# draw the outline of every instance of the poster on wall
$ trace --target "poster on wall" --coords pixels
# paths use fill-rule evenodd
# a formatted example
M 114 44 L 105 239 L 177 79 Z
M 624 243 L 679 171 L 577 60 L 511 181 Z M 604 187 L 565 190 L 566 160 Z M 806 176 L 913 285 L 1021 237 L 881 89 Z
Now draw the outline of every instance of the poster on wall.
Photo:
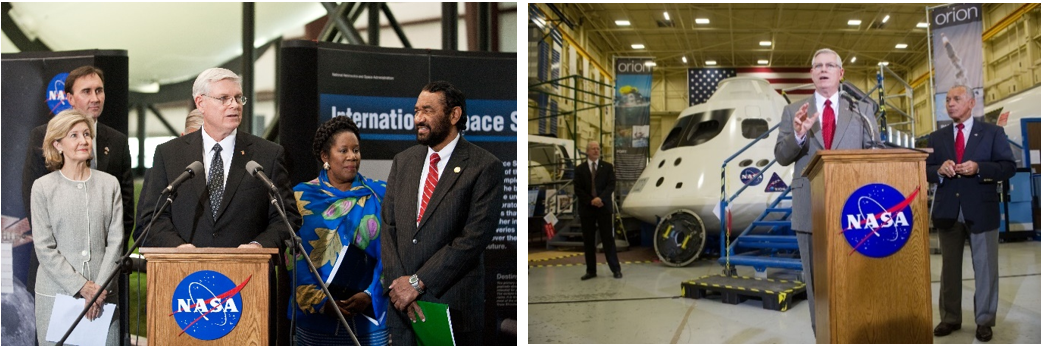
M 952 124 L 951 120 L 947 113 L 947 93 L 953 86 L 964 85 L 971 89 L 977 102 L 972 112 L 973 117 L 980 119 L 984 116 L 983 91 L 984 93 L 983 72 L 982 9 L 980 4 L 951 4 L 930 9 L 930 34 L 932 38 L 932 56 L 935 73 L 935 113 L 936 127 L 940 128 Z
M 626 195 L 645 168 L 649 153 L 650 102 L 652 78 L 652 57 L 616 57 L 615 62 L 616 81 L 614 93 L 614 161 L 618 199 L 622 198 Z
M 488 151 L 501 160 L 504 178 L 497 228 L 493 239 L 482 256 L 485 269 L 485 321 L 484 345 L 514 345 L 516 321 L 517 183 L 516 143 L 517 139 L 516 54 L 381 48 L 295 41 L 283 46 L 291 50 L 285 59 L 301 59 L 281 66 L 294 66 L 295 83 L 301 83 L 299 68 L 308 71 L 308 61 L 314 62 L 316 79 L 311 93 L 300 93 L 311 86 L 282 87 L 282 105 L 296 105 L 296 109 L 281 112 L 281 144 L 288 149 L 289 157 L 297 157 L 297 164 L 291 170 L 292 177 L 315 177 L 318 165 L 311 158 L 311 136 L 319 125 L 334 117 L 351 117 L 360 129 L 361 174 L 386 181 L 395 155 L 418 144 L 414 120 L 414 107 L 422 88 L 431 81 L 446 80 L 465 94 L 464 116 L 467 124 L 461 138 Z M 316 118 L 308 119 L 309 110 L 318 110 Z
M 2 183 L 2 219 L 3 231 L 0 245 L 1 292 L 3 317 L 1 322 L 4 345 L 35 345 L 36 335 L 35 321 L 23 318 L 34 318 L 34 289 L 30 283 L 30 255 L 34 245 L 30 222 L 28 218 L 29 192 L 23 192 L 23 187 L 31 187 L 31 183 L 23 184 L 23 167 L 30 146 L 39 147 L 43 144 L 29 144 L 30 134 L 33 129 L 48 122 L 54 115 L 71 107 L 65 96 L 65 80 L 71 70 L 86 65 L 92 65 L 102 70 L 105 78 L 105 93 L 107 97 L 98 121 L 121 132 L 127 132 L 128 62 L 127 52 L 122 50 L 80 50 L 82 51 L 6 53 L 2 55 L 2 113 L 0 146 L 3 150 Z

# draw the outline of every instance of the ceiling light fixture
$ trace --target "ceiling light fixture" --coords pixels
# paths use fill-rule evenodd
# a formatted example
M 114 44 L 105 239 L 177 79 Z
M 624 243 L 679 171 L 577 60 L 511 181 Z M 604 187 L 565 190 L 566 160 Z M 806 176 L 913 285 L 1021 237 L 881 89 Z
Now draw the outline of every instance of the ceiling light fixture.
M 886 24 L 885 23 L 890 19 L 890 15 L 885 15 L 882 21 L 882 23 Z
M 713 66 L 717 64 L 718 63 L 714 60 L 706 60 L 705 63 L 706 65 Z
M 852 19 L 848 21 L 847 24 L 851 26 L 858 26 L 863 22 L 860 20 L 856 19 Z
M 663 12 L 664 17 L 666 21 L 670 20 L 670 19 L 669 15 L 667 11 Z
M 650 67 L 656 66 L 656 63 L 652 61 L 646 61 L 644 64 L 645 66 Z
M 768 60 L 764 59 L 759 59 L 761 60 L 757 60 L 757 64 L 763 65 L 767 65 L 769 62 Z
M 907 48 L 908 45 L 904 43 L 900 43 L 896 45 L 895 48 L 899 49 L 903 49 Z
M 768 47 L 772 45 L 772 42 L 770 41 L 760 41 L 759 44 L 761 46 Z
M 645 45 L 641 44 L 633 44 L 630 46 L 634 49 L 640 50 L 645 48 Z
M 709 24 L 710 22 L 711 21 L 707 18 L 696 18 L 695 20 L 696 24 Z
M 916 28 L 928 28 L 928 23 L 924 22 L 918 22 L 916 26 Z
M 850 63 L 854 63 L 856 60 L 857 59 L 856 56 L 854 56 L 850 59 Z
M 883 66 L 888 66 L 889 64 L 889 62 L 888 62 L 882 61 L 884 62 L 879 62 L 878 65 Z
M 685 64 L 686 63 L 688 63 L 688 61 L 686 57 L 684 55 L 682 58 L 682 62 Z
M 615 23 L 618 26 L 630 26 L 630 21 L 626 20 L 616 20 Z

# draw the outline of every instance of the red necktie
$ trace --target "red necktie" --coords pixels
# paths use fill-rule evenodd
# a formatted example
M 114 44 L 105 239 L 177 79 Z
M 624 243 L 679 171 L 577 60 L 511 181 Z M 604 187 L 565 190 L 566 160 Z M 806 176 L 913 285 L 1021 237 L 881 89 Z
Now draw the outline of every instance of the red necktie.
M 835 115 L 834 111 L 831 107 L 831 100 L 826 100 L 823 112 L 822 120 L 824 141 L 825 145 L 825 149 L 832 149 L 832 141 L 834 136 L 835 124 Z
M 955 125 L 958 131 L 955 140 L 956 164 L 962 163 L 963 158 L 965 145 L 964 134 L 963 135 L 964 124 L 960 124 Z
M 430 164 L 419 211 L 417 219 L 418 224 L 422 218 L 431 197 L 434 191 L 435 186 L 438 181 L 438 169 L 437 165 L 440 160 L 438 153 L 433 153 L 430 157 Z

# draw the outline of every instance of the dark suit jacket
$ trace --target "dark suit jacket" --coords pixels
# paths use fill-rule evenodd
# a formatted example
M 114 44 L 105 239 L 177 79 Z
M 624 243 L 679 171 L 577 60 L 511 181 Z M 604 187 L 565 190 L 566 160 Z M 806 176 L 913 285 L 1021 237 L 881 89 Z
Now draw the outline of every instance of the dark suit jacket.
M 158 213 L 157 219 L 151 230 L 145 238 L 144 246 L 174 247 L 188 242 L 198 247 L 234 247 L 255 241 L 268 248 L 283 248 L 282 240 L 289 238 L 289 233 L 276 208 L 270 203 L 268 190 L 261 181 L 247 173 L 245 166 L 251 160 L 258 162 L 279 190 L 286 212 L 294 230 L 300 228 L 301 219 L 295 204 L 285 167 L 284 151 L 282 146 L 241 131 L 236 133 L 236 141 L 233 157 L 217 219 L 212 218 L 210 202 L 205 173 L 197 173 L 193 178 L 182 183 L 170 208 Z M 144 228 L 153 217 L 158 198 L 165 187 L 182 173 L 188 165 L 195 161 L 203 161 L 203 131 L 191 133 L 164 143 L 156 148 L 153 167 L 147 174 L 139 200 L 139 220 Z
M 94 140 L 97 148 L 96 159 L 96 168 L 119 179 L 123 205 L 124 241 L 126 242 L 131 231 L 134 226 L 133 181 L 127 136 L 112 128 L 97 122 L 97 129 Z M 27 216 L 31 216 L 30 207 L 31 188 L 34 181 L 50 172 L 46 168 L 41 146 L 46 132 L 47 124 L 34 128 L 31 132 L 26 158 L 23 168 L 22 189 L 22 197 Z
M 616 180 L 613 165 L 600 159 L 597 163 L 597 171 L 595 177 L 595 181 L 596 193 L 601 199 L 604 204 L 603 208 L 597 208 L 591 205 L 590 201 L 596 197 L 592 197 L 592 175 L 587 158 L 577 166 L 575 170 L 574 187 L 575 193 L 578 198 L 579 211 L 589 212 L 612 213 L 612 195 L 616 186 Z
M 502 205 L 504 170 L 502 162 L 489 152 L 467 141 L 462 137 L 458 142 L 436 186 L 420 224 L 416 225 L 419 187 L 427 150 L 426 146 L 416 145 L 396 155 L 392 164 L 382 211 L 383 228 L 381 234 L 383 270 L 383 284 L 386 289 L 396 278 L 417 274 L 428 290 L 417 299 L 450 305 L 453 326 L 456 331 L 473 332 L 483 329 L 485 291 L 483 253 L 495 234 Z M 410 323 L 405 314 L 390 308 L 388 322 L 391 327 L 410 328 Z
M 963 162 L 972 161 L 978 163 L 979 173 L 973 176 L 958 176 L 942 179 L 936 172 L 946 160 L 956 161 L 954 126 L 943 127 L 931 133 L 928 144 L 935 150 L 926 159 L 926 174 L 929 182 L 938 184 L 931 214 L 935 227 L 947 228 L 956 223 L 960 206 L 971 233 L 979 233 L 998 229 L 1000 224 L 999 195 L 996 191 L 997 182 L 1012 177 L 1015 172 L 1015 161 L 1003 129 L 997 126 L 979 121 L 975 119 L 965 148 Z

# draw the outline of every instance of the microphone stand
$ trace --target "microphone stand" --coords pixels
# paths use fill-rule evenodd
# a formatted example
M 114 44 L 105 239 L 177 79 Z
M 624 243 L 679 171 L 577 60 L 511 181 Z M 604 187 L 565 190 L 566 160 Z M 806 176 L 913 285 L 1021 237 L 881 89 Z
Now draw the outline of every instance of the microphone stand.
M 176 195 L 175 191 L 171 190 L 160 209 L 154 211 L 152 218 L 139 237 L 128 251 L 123 254 L 116 262 L 116 267 L 108 276 L 105 281 L 91 299 L 87 303 L 94 303 L 101 294 L 108 286 L 116 276 L 126 268 L 130 268 L 130 256 L 134 251 L 140 247 L 156 220 L 160 212 L 164 211 L 173 201 Z M 80 313 L 72 325 L 67 329 L 65 333 L 59 341 L 55 344 L 59 346 L 64 345 L 65 341 L 83 318 L 90 307 L 85 305 L 84 309 Z M 124 297 L 130 294 L 123 294 Z
M 294 253 L 294 258 L 291 263 L 296 275 L 296 263 L 299 255 L 307 255 L 303 247 L 300 237 L 296 235 L 282 206 L 277 200 L 277 196 L 271 191 L 269 191 L 270 203 L 275 206 L 287 228 L 287 230 L 290 235 L 290 239 L 296 247 Z M 315 279 L 317 280 L 317 284 L 321 289 L 327 299 L 333 304 L 335 300 L 329 290 L 315 266 L 310 262 L 305 262 L 308 266 Z M 355 334 L 339 309 L 334 311 L 342 326 L 346 329 L 356 346 L 361 346 Z

